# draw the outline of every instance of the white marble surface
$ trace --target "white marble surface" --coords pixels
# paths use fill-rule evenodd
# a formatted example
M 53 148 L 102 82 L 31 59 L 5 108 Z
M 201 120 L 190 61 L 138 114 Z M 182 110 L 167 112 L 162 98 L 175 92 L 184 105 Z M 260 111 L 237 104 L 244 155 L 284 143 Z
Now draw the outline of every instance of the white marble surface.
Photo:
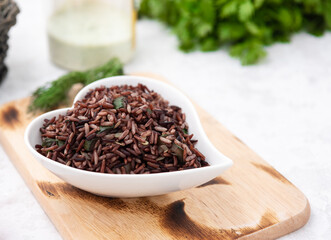
M 303 191 L 309 199 L 312 210 L 310 221 L 305 227 L 283 238 L 288 240 L 301 239 L 330 239 L 331 233 L 331 77 L 331 32 L 320 38 L 301 33 L 295 36 L 290 44 L 276 44 L 268 49 L 268 57 L 259 66 L 243 67 L 223 51 L 208 53 L 197 52 L 185 54 L 176 49 L 176 39 L 162 25 L 149 21 L 138 22 L 137 51 L 134 60 L 125 67 L 126 73 L 146 71 L 162 75 L 174 83 L 216 118 Z M 18 1 L 21 11 L 17 24 L 10 33 L 10 47 L 7 63 L 10 69 L 7 79 L 0 87 L 0 104 L 8 101 L 27 96 L 38 86 L 61 75 L 64 71 L 57 68 L 49 62 L 45 33 L 41 0 Z M 11 163 L 0 146 L 0 239 L 13 240 L 41 239 L 55 240 L 62 239 Z

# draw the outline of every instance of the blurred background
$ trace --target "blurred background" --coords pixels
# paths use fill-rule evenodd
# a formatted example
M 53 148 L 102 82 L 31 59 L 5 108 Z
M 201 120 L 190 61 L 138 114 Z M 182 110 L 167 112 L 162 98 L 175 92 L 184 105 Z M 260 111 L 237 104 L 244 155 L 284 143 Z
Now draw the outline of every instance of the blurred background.
M 16 0 L 19 10 L 16 25 L 9 30 L 8 51 L 5 61 L 8 71 L 0 86 L 0 104 L 13 100 L 29 96 L 38 88 L 72 70 L 84 71 L 106 63 L 111 57 L 119 57 L 123 63 L 125 73 L 149 72 L 166 78 L 206 110 L 300 189 L 309 199 L 312 209 L 312 214 L 308 225 L 282 239 L 327 239 L 331 233 L 331 119 L 330 107 L 331 101 L 331 35 L 329 31 L 331 24 L 331 2 L 316 1 L 314 6 L 310 1 L 263 1 L 211 1 L 178 1 L 144 0 L 139 2 L 127 1 L 108 1 L 74 0 L 68 1 Z M 2 187 L 0 194 L 0 239 L 62 239 L 59 235 L 21 178 L 0 145 L 0 180 Z M 139 18 L 134 10 L 140 9 Z

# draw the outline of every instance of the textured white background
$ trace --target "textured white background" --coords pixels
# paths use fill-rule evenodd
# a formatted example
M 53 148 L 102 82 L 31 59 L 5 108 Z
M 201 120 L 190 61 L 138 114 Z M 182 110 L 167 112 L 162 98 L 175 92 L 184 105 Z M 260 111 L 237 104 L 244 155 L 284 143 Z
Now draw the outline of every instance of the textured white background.
M 197 52 L 185 54 L 177 50 L 176 38 L 166 29 L 158 23 L 145 20 L 138 23 L 137 50 L 134 60 L 125 66 L 125 72 L 151 72 L 164 76 L 185 92 L 303 191 L 309 199 L 312 210 L 310 221 L 305 227 L 283 238 L 286 239 L 330 239 L 331 233 L 331 55 L 331 33 L 319 38 L 302 33 L 293 37 L 291 44 L 277 44 L 268 48 L 268 57 L 259 65 L 243 68 L 238 61 L 231 58 L 222 50 L 210 53 Z M 44 26 L 45 22 L 41 0 L 18 1 L 21 11 L 17 24 L 10 33 L 10 46 L 7 61 L 10 71 L 7 78 L 0 87 L 0 104 L 12 100 L 28 96 L 36 87 L 61 75 L 65 72 L 51 64 L 49 60 Z M 18 174 L 0 146 L 0 239 L 17 240 L 43 239 L 58 240 L 60 236 Z

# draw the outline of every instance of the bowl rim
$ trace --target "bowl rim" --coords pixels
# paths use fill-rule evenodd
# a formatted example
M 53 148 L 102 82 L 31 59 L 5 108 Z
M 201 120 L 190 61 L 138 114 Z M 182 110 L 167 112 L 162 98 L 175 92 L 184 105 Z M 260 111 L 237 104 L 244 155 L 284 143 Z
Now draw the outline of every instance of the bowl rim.
M 84 94 L 83 93 L 97 87 L 96 85 L 101 84 L 106 81 L 113 80 L 121 79 L 123 78 L 137 80 L 137 81 L 141 80 L 155 83 L 167 88 L 174 90 L 184 98 L 191 106 L 194 110 L 194 114 L 198 119 L 201 130 L 205 135 L 204 129 L 202 128 L 200 120 L 195 108 L 192 103 L 185 94 L 169 84 L 151 78 L 136 76 L 117 76 L 113 77 L 110 77 L 98 80 L 87 85 L 76 94 L 72 107 L 62 108 L 46 112 L 38 116 L 31 121 L 27 127 L 24 133 L 24 139 L 25 143 L 30 151 L 40 163 L 43 161 L 60 168 L 65 171 L 71 171 L 75 173 L 84 175 L 89 176 L 107 178 L 142 178 L 140 179 L 148 178 L 163 177 L 178 175 L 189 174 L 195 171 L 195 172 L 208 171 L 214 168 L 223 168 L 227 169 L 233 165 L 233 161 L 217 149 L 217 150 L 223 157 L 221 162 L 212 164 L 208 166 L 197 168 L 187 169 L 169 172 L 165 172 L 149 174 L 114 174 L 95 172 L 79 169 L 69 166 L 60 163 L 50 159 L 37 152 L 30 142 L 29 138 L 31 135 L 33 129 L 37 128 L 36 124 L 46 118 L 49 118 L 48 115 L 58 115 L 63 112 L 65 112 L 73 108 L 75 102 L 81 98 L 77 97 Z M 216 148 L 209 140 L 207 136 L 206 137 L 209 143 L 212 147 Z M 45 167 L 49 170 L 51 169 Z

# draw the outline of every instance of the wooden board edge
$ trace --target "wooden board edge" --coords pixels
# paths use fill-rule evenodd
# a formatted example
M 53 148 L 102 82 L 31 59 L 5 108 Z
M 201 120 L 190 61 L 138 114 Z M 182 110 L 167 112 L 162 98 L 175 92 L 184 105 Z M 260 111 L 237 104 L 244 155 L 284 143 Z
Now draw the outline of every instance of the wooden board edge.
M 37 184 L 27 177 L 28 173 L 23 166 L 20 165 L 14 160 L 19 157 L 17 156 L 15 151 L 13 151 L 12 147 L 4 141 L 3 140 L 3 134 L 0 127 L 0 144 L 1 144 L 11 163 L 15 168 L 31 193 L 38 203 L 40 207 L 51 222 L 60 236 L 64 239 L 74 239 L 74 237 L 70 235 L 71 233 L 66 228 L 66 226 L 61 226 L 63 225 L 57 223 L 61 222 L 61 219 L 57 219 L 57 215 L 52 215 L 48 214 L 47 210 L 50 209 L 49 203 L 47 202 L 39 188 L 35 185 Z
M 310 204 L 308 200 L 305 195 L 304 195 L 306 202 L 306 204 L 302 210 L 294 216 L 286 220 L 255 232 L 245 236 L 238 238 L 241 240 L 261 240 L 276 239 L 296 231 L 306 225 L 310 218 L 311 213 L 311 209 Z M 291 222 L 291 228 L 287 227 L 290 225 Z

